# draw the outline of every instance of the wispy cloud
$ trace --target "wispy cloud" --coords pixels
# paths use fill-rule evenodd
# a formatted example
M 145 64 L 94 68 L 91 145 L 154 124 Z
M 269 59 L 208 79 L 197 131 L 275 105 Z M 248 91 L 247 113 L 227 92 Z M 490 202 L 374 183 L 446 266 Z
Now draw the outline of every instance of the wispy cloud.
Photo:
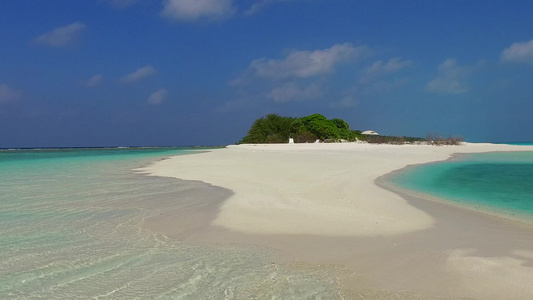
M 275 3 L 284 2 L 290 2 L 299 1 L 297 0 L 257 0 L 248 9 L 244 11 L 244 14 L 249 16 L 254 15 L 262 10 Z
M 100 85 L 103 80 L 103 76 L 100 74 L 96 74 L 98 75 L 95 75 L 88 80 L 86 82 L 86 86 L 89 87 L 94 87 Z
M 67 46 L 71 44 L 78 38 L 82 31 L 86 30 L 86 25 L 80 22 L 76 22 L 62 27 L 59 27 L 49 32 L 44 33 L 33 40 L 36 43 L 53 47 L 63 47 Z
M 362 93 L 361 92 L 359 87 L 355 86 L 352 87 L 344 91 L 339 95 L 341 96 L 337 98 L 338 100 L 329 103 L 329 106 L 333 108 L 351 108 L 356 107 L 359 103 L 359 98 L 358 94 Z
M 526 42 L 514 43 L 509 47 L 503 50 L 501 56 L 501 60 L 505 62 L 522 62 L 526 63 L 533 64 L 533 40 Z
M 337 44 L 327 49 L 310 51 L 293 51 L 289 53 L 285 59 L 280 60 L 263 58 L 252 61 L 250 65 L 249 70 L 255 75 L 260 77 L 283 78 L 291 77 L 300 78 L 305 78 L 332 72 L 335 66 L 341 63 L 355 60 L 367 53 L 370 50 L 365 46 L 354 47 L 351 43 L 345 43 L 343 44 Z
M 330 107 L 337 108 L 351 108 L 356 107 L 359 103 L 355 97 L 354 95 L 345 95 L 341 100 L 334 102 L 330 103 Z
M 466 66 L 459 66 L 455 58 L 451 58 L 444 61 L 438 68 L 438 76 L 427 84 L 426 89 L 427 91 L 436 93 L 455 94 L 467 93 L 469 89 L 467 84 L 467 80 L 473 68 Z
M 229 82 L 229 85 L 235 88 L 249 101 L 273 101 L 279 103 L 321 99 L 325 92 L 323 88 L 324 84 L 340 66 L 356 63 L 372 51 L 366 46 L 355 46 L 350 43 L 341 43 L 324 49 L 308 50 L 296 50 L 288 51 L 281 59 L 271 59 L 263 58 L 253 60 L 245 71 L 237 78 Z
M 164 0 L 163 5 L 163 9 L 161 12 L 161 16 L 172 20 L 184 22 L 192 22 L 200 20 L 205 20 L 209 21 L 220 20 L 230 17 L 235 13 L 236 9 L 233 4 L 233 0 Z
M 148 103 L 155 105 L 161 104 L 163 102 L 167 95 L 168 94 L 166 89 L 159 89 L 150 95 L 148 99 Z
M 389 73 L 398 71 L 407 67 L 411 65 L 412 63 L 411 61 L 407 60 L 403 60 L 400 58 L 393 58 L 388 61 L 389 62 L 384 63 L 383 61 L 377 61 L 372 64 L 372 66 L 367 69 L 367 72 L 372 73 Z
M 6 84 L 0 84 L 0 104 L 2 104 L 12 102 L 17 100 L 21 98 L 23 94 L 19 91 L 11 88 Z
M 303 88 L 293 82 L 291 82 L 279 87 L 274 88 L 268 96 L 270 98 L 277 102 L 301 101 L 319 98 L 322 94 L 320 87 L 316 84 L 312 84 L 308 86 Z
M 131 73 L 127 75 L 122 78 L 122 81 L 128 83 L 135 82 L 156 74 L 156 69 L 149 65 L 148 66 L 142 67 Z
M 367 84 L 374 81 L 378 78 L 386 74 L 397 72 L 408 67 L 412 65 L 412 61 L 408 60 L 403 60 L 400 58 L 393 58 L 385 62 L 381 60 L 375 62 L 363 72 L 359 79 L 359 83 Z
M 410 60 L 406 60 L 397 57 L 386 60 L 379 60 L 374 62 L 369 66 L 360 70 L 357 80 L 352 86 L 344 87 L 345 90 L 340 89 L 341 93 L 340 97 L 331 97 L 339 99 L 330 103 L 330 107 L 337 108 L 349 108 L 357 106 L 360 102 L 376 94 L 389 93 L 404 86 L 408 79 L 397 74 L 401 71 L 409 67 L 414 63 Z

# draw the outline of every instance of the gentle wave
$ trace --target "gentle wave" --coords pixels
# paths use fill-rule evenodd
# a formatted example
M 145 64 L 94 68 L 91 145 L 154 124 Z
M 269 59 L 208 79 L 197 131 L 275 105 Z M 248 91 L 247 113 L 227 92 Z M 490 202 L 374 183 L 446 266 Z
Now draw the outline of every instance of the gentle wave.
M 150 178 L 134 173 L 132 169 L 165 156 L 185 153 L 178 151 L 140 151 L 128 149 L 117 149 L 105 154 L 94 155 L 96 150 L 51 151 L 45 159 L 30 157 L 34 155 L 43 156 L 40 152 L 20 152 L 8 159 L 0 160 L 0 187 L 3 191 L 0 197 L 0 294 L 6 299 L 31 298 L 60 299 L 86 298 L 105 299 L 247 299 L 255 298 L 267 299 L 339 299 L 335 273 L 303 264 L 297 266 L 262 248 L 238 246 L 210 247 L 196 246 L 166 238 L 143 227 L 144 221 L 157 211 L 136 206 L 143 201 L 179 201 L 180 192 L 188 188 L 187 183 L 167 178 Z

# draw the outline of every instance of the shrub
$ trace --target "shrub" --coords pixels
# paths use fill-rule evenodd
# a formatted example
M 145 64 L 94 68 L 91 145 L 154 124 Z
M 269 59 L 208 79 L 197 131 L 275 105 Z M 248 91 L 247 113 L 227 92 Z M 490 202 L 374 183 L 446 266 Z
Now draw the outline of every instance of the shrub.
M 238 144 L 267 143 L 286 143 L 293 132 L 293 128 L 292 124 L 295 119 L 290 117 L 283 117 L 276 114 L 269 114 L 264 117 L 257 119 L 253 124 L 248 133 Z
M 361 140 L 369 142 L 367 143 L 386 144 L 396 144 L 400 145 L 405 144 L 425 141 L 425 139 L 421 138 L 414 137 L 398 136 L 390 136 L 370 135 L 362 135 Z
M 455 136 L 449 136 L 445 138 L 438 134 L 432 134 L 428 133 L 426 136 L 426 140 L 429 144 L 438 146 L 449 145 L 459 145 L 464 141 L 463 137 L 458 136 L 454 137 Z
M 463 142 L 463 138 L 450 136 L 445 138 L 437 134 L 428 134 L 425 139 L 423 138 L 400 136 L 363 135 L 360 130 L 350 130 L 349 124 L 345 121 L 341 119 L 335 118 L 329 120 L 324 116 L 320 114 L 314 114 L 300 118 L 284 117 L 274 114 L 269 114 L 256 120 L 253 124 L 248 133 L 238 144 L 261 143 L 287 143 L 291 136 L 296 143 L 310 143 L 314 142 L 318 139 L 324 142 L 338 142 L 341 140 L 355 141 L 356 139 L 370 143 L 385 144 L 396 144 L 419 143 L 424 142 L 433 145 L 459 145 Z
M 307 132 L 312 134 L 321 140 L 330 139 L 335 139 L 335 140 L 340 138 L 340 134 L 339 130 L 334 122 L 326 119 L 326 117 L 320 114 L 315 114 L 297 119 L 294 123 L 294 126 L 296 130 L 296 133 L 300 133 Z
M 294 139 L 295 143 L 311 143 L 315 142 L 318 138 L 317 136 L 312 133 L 308 131 L 302 131 L 300 132 L 299 132 L 294 135 Z
M 284 117 L 273 114 L 269 114 L 255 121 L 245 137 L 238 144 L 249 143 L 286 143 L 291 136 L 297 143 L 314 142 L 318 139 L 323 141 L 328 140 L 335 142 L 341 139 L 352 141 L 356 139 L 357 133 L 349 129 L 349 125 L 346 121 L 336 118 L 329 120 L 324 116 L 320 114 L 314 114 L 297 119 L 289 117 Z

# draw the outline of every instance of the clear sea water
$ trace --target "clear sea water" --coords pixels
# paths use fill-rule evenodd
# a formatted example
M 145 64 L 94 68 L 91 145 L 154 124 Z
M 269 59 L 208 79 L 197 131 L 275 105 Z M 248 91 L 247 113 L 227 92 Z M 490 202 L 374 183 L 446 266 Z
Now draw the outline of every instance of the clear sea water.
M 474 154 L 465 155 L 456 160 L 418 166 L 401 171 L 389 178 L 392 183 L 407 189 L 417 191 L 464 206 L 503 216 L 515 218 L 527 222 L 533 222 L 533 152 L 500 152 L 496 153 Z
M 156 212 L 123 203 L 149 199 L 180 201 L 179 192 L 187 188 L 187 183 L 168 178 L 150 177 L 134 173 L 133 169 L 163 157 L 191 153 L 189 149 L 64 149 L 60 150 L 0 150 L 0 299 L 335 299 L 339 297 L 334 276 L 316 268 L 297 266 L 264 249 L 240 246 L 221 246 L 217 248 L 193 245 L 166 238 L 160 234 L 144 229 L 143 220 Z

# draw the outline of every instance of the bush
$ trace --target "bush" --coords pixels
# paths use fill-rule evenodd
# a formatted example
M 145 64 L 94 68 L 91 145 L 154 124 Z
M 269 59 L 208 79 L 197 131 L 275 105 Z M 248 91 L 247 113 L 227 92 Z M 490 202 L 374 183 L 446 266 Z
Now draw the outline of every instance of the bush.
M 369 135 L 362 135 L 360 139 L 361 140 L 369 142 L 367 143 L 384 144 L 395 144 L 399 145 L 418 142 L 422 142 L 426 140 L 422 138 L 413 137 L 399 136 L 391 136 Z
M 269 114 L 256 120 L 253 124 L 248 133 L 238 144 L 263 143 L 287 143 L 291 136 L 296 143 L 310 143 L 314 142 L 318 139 L 325 142 L 338 142 L 341 140 L 353 141 L 358 140 L 379 144 L 389 144 L 426 143 L 439 146 L 444 145 L 459 145 L 463 142 L 463 138 L 450 136 L 445 138 L 437 134 L 428 134 L 425 139 L 423 138 L 400 136 L 363 135 L 360 130 L 350 130 L 349 124 L 345 121 L 341 119 L 335 118 L 329 120 L 324 116 L 320 114 L 314 114 L 300 118 L 284 117 L 274 114 Z
M 249 131 L 247 136 L 242 139 L 239 144 L 268 143 L 286 143 L 293 132 L 293 125 L 294 118 L 278 116 L 277 114 L 269 114 L 264 117 L 257 119 L 253 124 Z
M 430 134 L 428 133 L 426 137 L 426 141 L 430 144 L 438 146 L 449 145 L 459 145 L 464 142 L 464 141 L 463 137 L 457 136 L 458 137 L 451 136 L 447 136 L 449 137 L 445 138 L 438 134 Z
M 296 133 L 294 136 L 294 142 L 297 143 L 311 143 L 315 142 L 318 138 L 317 136 L 312 133 L 308 131 L 303 131 Z
M 334 122 L 326 119 L 326 117 L 320 114 L 315 114 L 297 119 L 294 123 L 295 128 L 297 133 L 304 133 L 302 132 L 310 133 L 315 136 L 320 140 L 331 139 L 339 139 L 340 135 L 339 130 Z
M 336 118 L 329 120 L 324 116 L 320 114 L 315 114 L 296 119 L 289 117 L 282 117 L 275 114 L 270 114 L 256 120 L 248 132 L 248 135 L 241 140 L 238 144 L 263 143 L 287 143 L 290 137 L 294 138 L 295 142 L 299 143 L 314 142 L 318 139 L 323 141 L 328 140 L 335 142 L 341 139 L 353 141 L 357 138 L 356 132 L 349 129 L 349 125 L 346 121 Z
M 341 129 L 349 130 L 349 124 L 345 121 L 341 119 L 335 118 L 334 118 L 330 120 L 337 128 L 343 130 Z

